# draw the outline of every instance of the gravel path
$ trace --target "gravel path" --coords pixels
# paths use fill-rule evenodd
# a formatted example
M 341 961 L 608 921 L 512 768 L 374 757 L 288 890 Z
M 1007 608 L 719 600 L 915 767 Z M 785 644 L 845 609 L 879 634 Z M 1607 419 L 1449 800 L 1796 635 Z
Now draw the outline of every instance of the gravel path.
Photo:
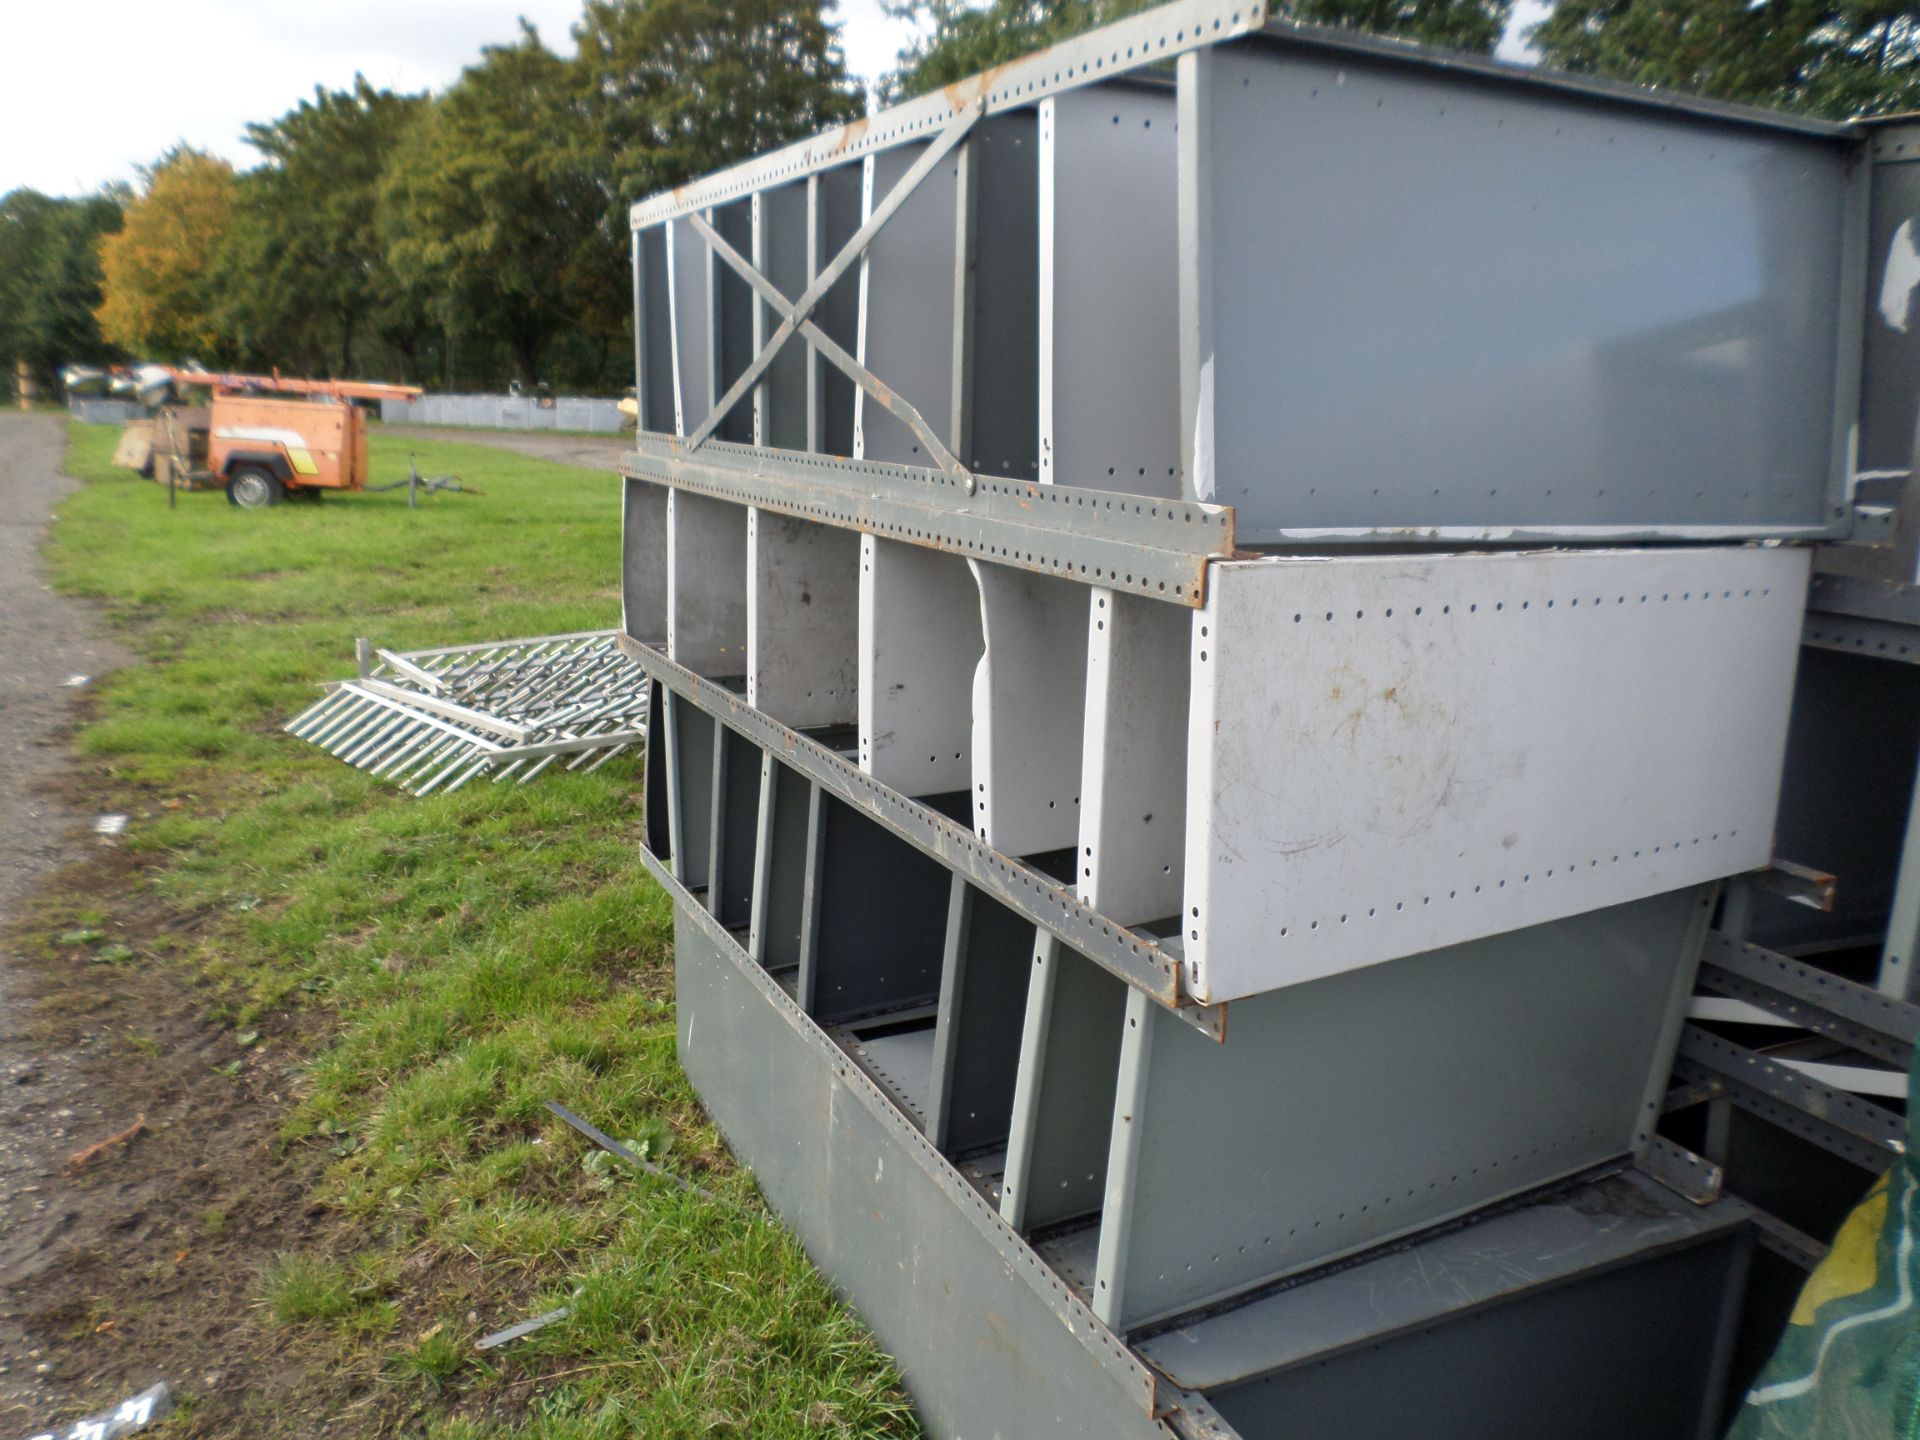
M 70 766 L 67 740 L 83 690 L 63 683 L 77 673 L 96 678 L 131 658 L 103 635 L 87 605 L 51 593 L 38 551 L 54 506 L 76 486 L 60 473 L 65 425 L 55 416 L 0 414 L 0 1293 L 30 1281 L 37 1256 L 72 1224 L 72 1208 L 51 1183 L 61 1156 L 103 1120 L 86 1083 L 86 1057 L 76 1048 L 45 1045 L 40 1007 L 45 988 L 5 937 L 21 906 L 47 872 L 87 853 L 89 817 L 70 810 L 54 788 Z M 16 1327 L 10 1304 L 0 1319 L 0 1415 L 29 1415 L 49 1389 L 40 1350 Z
M 127 662 L 126 652 L 105 639 L 85 605 L 50 593 L 38 550 L 55 504 L 76 486 L 60 472 L 65 427 L 58 416 L 0 414 L 0 931 L 11 921 L 17 905 L 39 875 L 74 854 L 74 830 L 79 817 L 64 812 L 44 789 L 66 767 L 65 731 L 73 719 L 78 691 L 63 684 L 74 673 L 96 677 Z

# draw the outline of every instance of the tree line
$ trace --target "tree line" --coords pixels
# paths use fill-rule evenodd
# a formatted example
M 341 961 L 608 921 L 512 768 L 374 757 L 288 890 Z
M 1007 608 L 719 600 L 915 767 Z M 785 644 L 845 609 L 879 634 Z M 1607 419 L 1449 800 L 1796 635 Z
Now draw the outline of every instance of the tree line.
M 153 358 L 295 373 L 380 376 L 452 388 L 496 388 L 509 377 L 576 391 L 617 391 L 630 381 L 627 207 L 636 199 L 865 112 L 820 0 L 585 0 L 572 58 L 557 54 L 531 26 L 482 54 L 440 95 L 395 94 L 357 79 L 350 91 L 317 90 L 285 115 L 245 127 L 262 163 L 241 172 L 219 157 L 177 146 L 144 170 L 139 189 L 115 184 L 84 198 L 54 198 L 21 188 L 0 198 L 0 357 L 26 361 L 48 381 L 63 362 Z M 1560 0 L 1531 36 L 1546 65 L 1834 118 L 1920 109 L 1920 23 L 1907 0 Z M 877 88 L 887 101 L 921 93 L 1144 7 L 1147 0 L 894 0 L 889 12 L 915 22 L 921 36 Z M 1487 54 L 1506 31 L 1512 0 L 1291 0 L 1292 17 Z

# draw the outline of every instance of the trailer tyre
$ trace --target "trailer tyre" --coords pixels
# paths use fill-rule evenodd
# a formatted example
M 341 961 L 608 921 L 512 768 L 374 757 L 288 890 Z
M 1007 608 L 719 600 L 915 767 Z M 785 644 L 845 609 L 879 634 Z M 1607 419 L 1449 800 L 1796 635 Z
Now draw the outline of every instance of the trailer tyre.
M 241 466 L 232 470 L 227 478 L 226 493 L 230 504 L 243 508 L 263 508 L 276 505 L 284 498 L 284 487 L 277 477 L 267 470 L 253 466 Z

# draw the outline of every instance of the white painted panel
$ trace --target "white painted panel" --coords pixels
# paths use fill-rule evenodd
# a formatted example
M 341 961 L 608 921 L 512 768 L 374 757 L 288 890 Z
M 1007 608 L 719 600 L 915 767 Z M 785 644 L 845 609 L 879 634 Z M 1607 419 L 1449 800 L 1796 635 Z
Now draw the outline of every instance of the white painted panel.
M 667 529 L 668 488 L 632 478 L 625 480 L 622 525 L 622 624 L 626 634 L 654 643 L 666 634 L 669 587 L 669 553 Z
M 858 533 L 750 507 L 748 588 L 748 703 L 791 727 L 855 723 L 857 702 L 861 538 Z
M 670 493 L 667 510 L 669 585 L 668 646 L 670 658 L 702 675 L 718 678 L 744 675 L 747 665 L 747 508 L 676 489 Z
M 1768 862 L 1809 561 L 1805 550 L 1728 548 L 1264 560 L 1214 566 L 1206 608 L 1193 613 L 1186 934 L 1190 986 L 1202 1000 L 1226 1000 L 1713 879 Z
M 1182 903 L 1190 621 L 1184 608 L 1095 587 L 1089 618 L 1085 747 L 1081 785 L 1079 892 L 1081 900 L 1119 923 L 1130 925 L 1178 914 Z
M 886 386 L 915 406 L 944 439 L 951 406 L 956 173 L 958 158 L 950 155 L 922 181 L 870 243 L 860 270 L 860 326 L 857 358 Z M 855 456 L 916 465 L 931 464 L 911 429 L 861 391 L 855 391 Z M 863 207 L 868 219 L 925 150 L 927 145 L 913 142 L 865 158 Z
M 906 794 L 919 796 L 966 789 L 971 783 L 970 697 L 983 646 L 978 593 L 965 559 L 919 546 L 861 535 L 858 706 L 860 768 L 877 780 Z
M 979 588 L 986 652 L 973 687 L 974 817 L 976 833 L 994 848 L 1011 855 L 1026 855 L 1074 846 L 1078 839 L 1082 741 L 1085 698 L 1089 586 L 985 562 L 971 562 Z

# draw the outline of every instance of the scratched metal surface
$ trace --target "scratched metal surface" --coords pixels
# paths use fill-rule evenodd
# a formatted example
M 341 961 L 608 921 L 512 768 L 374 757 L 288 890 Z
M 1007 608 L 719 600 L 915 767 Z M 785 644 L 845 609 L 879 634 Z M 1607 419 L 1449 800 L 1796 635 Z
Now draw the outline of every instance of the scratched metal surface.
M 1186 869 L 1188 986 L 1209 1001 L 1225 1000 L 1752 869 L 1769 861 L 1807 572 L 1805 550 L 1727 549 L 1276 560 L 1215 565 L 1208 605 L 1195 615 Z

